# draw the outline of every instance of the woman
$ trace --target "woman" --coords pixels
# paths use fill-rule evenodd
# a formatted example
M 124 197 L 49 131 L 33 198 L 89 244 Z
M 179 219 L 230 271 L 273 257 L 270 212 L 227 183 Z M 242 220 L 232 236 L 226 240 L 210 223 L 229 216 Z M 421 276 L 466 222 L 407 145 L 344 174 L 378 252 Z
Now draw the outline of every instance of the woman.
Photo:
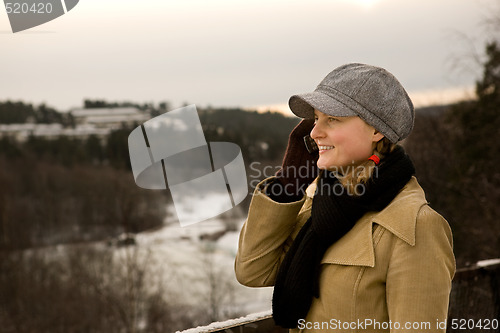
M 414 121 L 414 108 L 405 90 L 393 75 L 381 68 L 362 64 L 347 64 L 330 72 L 312 93 L 291 96 L 289 103 L 292 113 L 305 119 L 292 131 L 281 169 L 276 176 L 262 181 L 255 190 L 247 220 L 242 229 L 235 264 L 236 275 L 240 283 L 253 287 L 274 286 L 273 314 L 276 324 L 294 331 L 345 332 L 445 332 L 449 295 L 455 268 L 451 231 L 446 220 L 428 206 L 424 193 L 414 176 L 413 163 L 397 143 L 410 135 Z M 318 151 L 309 153 L 301 140 L 309 133 Z

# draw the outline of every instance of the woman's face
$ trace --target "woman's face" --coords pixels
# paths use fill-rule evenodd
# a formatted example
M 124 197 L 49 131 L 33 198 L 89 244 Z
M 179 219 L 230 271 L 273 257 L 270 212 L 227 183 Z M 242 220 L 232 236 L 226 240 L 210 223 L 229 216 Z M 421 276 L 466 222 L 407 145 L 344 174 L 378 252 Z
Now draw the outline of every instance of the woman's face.
M 315 110 L 315 125 L 310 134 L 315 141 L 319 148 L 319 158 L 316 165 L 321 169 L 325 169 L 342 172 L 345 168 L 358 165 L 368 159 L 372 155 L 376 143 L 384 137 L 381 133 L 377 131 L 360 118 L 356 116 L 352 117 L 334 117 Z

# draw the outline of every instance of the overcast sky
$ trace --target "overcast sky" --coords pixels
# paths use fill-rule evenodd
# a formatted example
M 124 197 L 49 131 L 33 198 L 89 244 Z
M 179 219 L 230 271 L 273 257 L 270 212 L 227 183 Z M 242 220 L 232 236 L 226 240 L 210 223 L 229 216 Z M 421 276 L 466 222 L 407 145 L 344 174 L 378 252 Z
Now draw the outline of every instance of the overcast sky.
M 415 98 L 430 91 L 461 91 L 473 85 L 476 73 L 472 71 L 452 71 L 452 58 L 467 55 L 472 46 L 458 35 L 464 34 L 473 40 L 473 44 L 481 52 L 487 36 L 483 24 L 489 13 L 498 9 L 497 0 L 246 0 L 80 0 L 77 6 L 65 15 L 45 24 L 13 35 L 5 9 L 0 7 L 0 99 L 21 100 L 37 104 L 44 102 L 62 111 L 81 106 L 84 98 L 114 101 L 152 102 L 169 101 L 175 108 L 185 102 L 205 106 L 251 106 L 286 104 L 290 95 L 313 90 L 325 75 L 334 68 L 347 62 L 361 62 L 384 67 L 394 74 Z

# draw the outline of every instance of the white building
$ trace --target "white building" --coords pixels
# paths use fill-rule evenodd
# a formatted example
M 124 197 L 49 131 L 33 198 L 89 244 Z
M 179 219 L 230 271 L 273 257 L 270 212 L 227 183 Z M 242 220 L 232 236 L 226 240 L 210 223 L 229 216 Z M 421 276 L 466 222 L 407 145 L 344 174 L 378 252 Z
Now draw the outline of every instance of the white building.
M 118 129 L 124 124 L 131 126 L 135 124 L 139 125 L 150 119 L 150 114 L 147 112 L 145 113 L 134 107 L 121 107 L 117 108 L 103 108 L 81 109 L 75 109 L 70 111 L 70 114 L 74 117 L 76 125 L 92 125 L 97 128 Z
M 149 112 L 143 112 L 134 107 L 123 107 L 121 108 L 105 108 L 83 109 L 75 109 L 70 111 L 75 121 L 75 128 L 65 128 L 60 124 L 37 124 L 33 123 L 11 124 L 0 124 L 0 138 L 5 137 L 10 137 L 19 142 L 24 142 L 31 136 L 49 139 L 54 139 L 60 136 L 65 136 L 83 139 L 86 139 L 93 134 L 103 140 L 108 136 L 111 131 L 121 128 L 124 124 L 128 126 L 139 125 L 145 122 L 151 118 Z
M 17 141 L 22 142 L 27 141 L 30 136 L 38 137 L 48 139 L 55 139 L 62 136 L 72 137 L 82 139 L 87 139 L 89 136 L 94 135 L 103 140 L 111 131 L 111 129 L 103 128 L 99 128 L 89 125 L 79 125 L 74 128 L 63 128 L 61 124 L 39 124 L 27 123 L 25 124 L 0 124 L 0 138 L 5 137 L 10 137 Z

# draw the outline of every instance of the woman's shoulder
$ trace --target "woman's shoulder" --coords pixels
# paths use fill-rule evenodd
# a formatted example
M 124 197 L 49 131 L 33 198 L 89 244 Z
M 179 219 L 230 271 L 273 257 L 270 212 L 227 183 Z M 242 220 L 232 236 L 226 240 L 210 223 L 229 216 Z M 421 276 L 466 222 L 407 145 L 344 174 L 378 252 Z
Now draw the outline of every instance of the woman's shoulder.
M 401 191 L 391 202 L 388 206 L 373 217 L 373 221 L 391 232 L 405 242 L 412 246 L 415 246 L 417 229 L 423 228 L 432 229 L 437 228 L 444 229 L 448 234 L 449 226 L 446 220 L 430 206 L 426 199 L 424 191 L 415 177 L 412 177 Z
M 450 245 L 454 244 L 453 243 L 453 239 L 451 227 L 446 219 L 427 204 L 420 209 L 416 221 L 415 230 L 416 237 L 421 239 L 426 238 L 437 238 L 440 234 L 444 240 L 445 238 Z
M 413 191 L 413 195 L 417 198 L 421 198 L 416 200 L 408 200 L 415 204 L 415 207 L 419 207 L 419 208 L 416 214 L 416 221 L 415 228 L 429 228 L 427 229 L 439 228 L 444 229 L 451 234 L 451 230 L 447 220 L 439 213 L 431 207 L 430 203 L 426 200 L 424 191 L 419 184 L 416 178 L 414 176 L 410 181 L 408 185 L 408 189 L 410 192 Z M 412 195 L 408 196 L 412 198 Z

